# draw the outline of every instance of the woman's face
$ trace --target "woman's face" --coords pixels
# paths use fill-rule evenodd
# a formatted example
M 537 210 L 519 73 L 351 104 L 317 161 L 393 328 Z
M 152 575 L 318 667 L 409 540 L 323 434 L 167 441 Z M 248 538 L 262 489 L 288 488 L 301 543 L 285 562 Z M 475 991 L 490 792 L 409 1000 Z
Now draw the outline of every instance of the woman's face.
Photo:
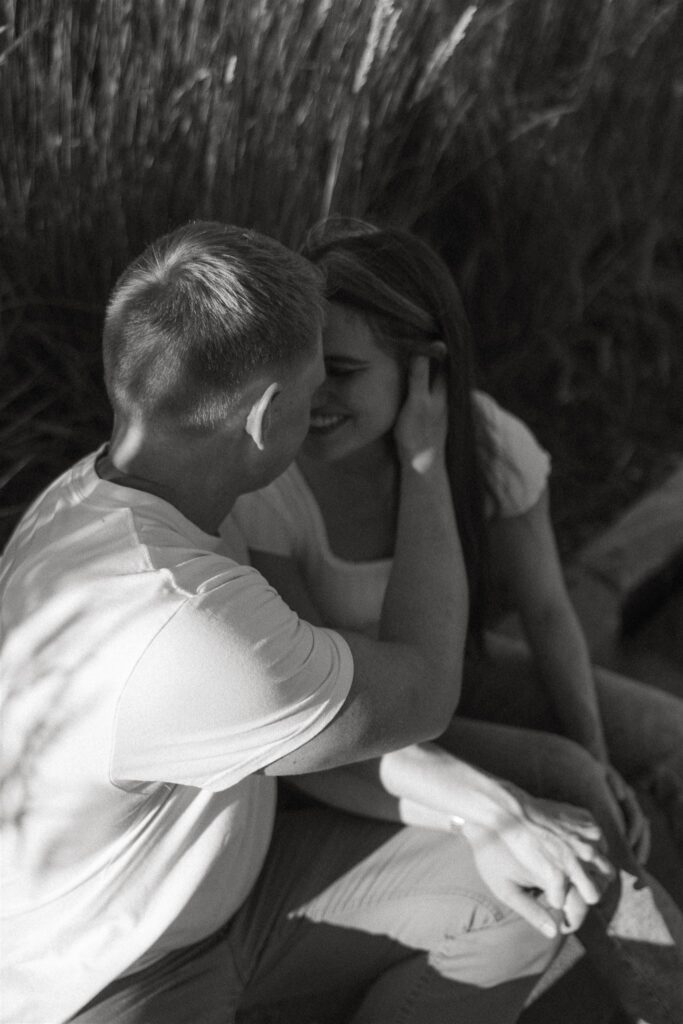
M 376 345 L 371 329 L 362 314 L 340 304 L 330 303 L 323 335 L 323 351 L 327 378 L 313 398 L 309 431 L 302 450 L 306 456 L 327 461 L 339 460 L 371 449 L 378 444 L 384 447 L 387 437 L 391 432 L 402 403 L 404 387 L 404 375 L 397 361 Z

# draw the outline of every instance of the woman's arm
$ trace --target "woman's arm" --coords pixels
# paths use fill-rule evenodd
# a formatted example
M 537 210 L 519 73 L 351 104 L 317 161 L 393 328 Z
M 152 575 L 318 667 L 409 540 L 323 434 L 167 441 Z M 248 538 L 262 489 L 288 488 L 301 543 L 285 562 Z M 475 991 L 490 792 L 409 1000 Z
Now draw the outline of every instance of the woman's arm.
M 649 852 L 649 826 L 634 793 L 610 763 L 599 708 L 592 665 L 585 638 L 567 591 L 549 513 L 547 489 L 526 514 L 495 520 L 490 527 L 491 555 L 502 582 L 521 618 L 525 634 L 533 655 L 535 666 L 550 693 L 557 714 L 567 736 L 579 743 L 605 765 L 606 777 L 621 815 L 625 835 L 636 855 L 644 862 Z
M 590 751 L 597 758 L 605 762 L 607 753 L 589 653 L 583 633 L 567 591 L 550 519 L 547 489 L 532 508 L 522 515 L 497 519 L 490 524 L 490 540 L 492 561 L 519 614 L 538 671 L 547 688 L 566 734 Z

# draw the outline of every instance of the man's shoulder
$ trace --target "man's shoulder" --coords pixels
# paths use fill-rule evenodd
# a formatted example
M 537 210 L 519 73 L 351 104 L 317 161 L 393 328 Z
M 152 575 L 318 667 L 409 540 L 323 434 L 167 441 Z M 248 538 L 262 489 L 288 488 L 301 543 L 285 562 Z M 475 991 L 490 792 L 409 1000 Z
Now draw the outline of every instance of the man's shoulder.
M 17 582 L 28 574 L 33 581 L 38 575 L 51 589 L 86 585 L 88 581 L 115 581 L 150 573 L 163 575 L 168 588 L 192 595 L 226 571 L 231 572 L 248 559 L 246 547 L 235 535 L 229 541 L 206 534 L 166 501 L 151 494 L 100 480 L 94 470 L 95 452 L 66 471 L 43 492 L 24 515 L 8 545 L 4 556 L 5 580 Z

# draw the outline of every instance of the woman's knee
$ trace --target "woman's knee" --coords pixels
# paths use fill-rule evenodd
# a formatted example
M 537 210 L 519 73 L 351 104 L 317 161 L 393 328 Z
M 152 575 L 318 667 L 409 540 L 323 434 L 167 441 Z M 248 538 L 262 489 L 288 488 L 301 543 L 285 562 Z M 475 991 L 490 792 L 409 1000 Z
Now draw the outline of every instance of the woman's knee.
M 538 739 L 534 738 L 534 752 L 540 773 L 545 780 L 546 796 L 589 809 L 601 805 L 608 795 L 607 783 L 604 767 L 586 749 L 576 742 L 567 738 L 547 733 L 538 733 Z
M 533 789 L 534 795 L 550 798 L 590 809 L 606 795 L 606 781 L 603 766 L 583 747 L 574 741 L 553 733 L 540 732 L 524 733 L 528 748 L 525 755 L 535 774 Z
M 635 779 L 664 763 L 683 779 L 683 700 L 658 688 L 621 676 L 604 668 L 595 668 L 596 688 L 607 741 L 612 761 L 625 777 Z

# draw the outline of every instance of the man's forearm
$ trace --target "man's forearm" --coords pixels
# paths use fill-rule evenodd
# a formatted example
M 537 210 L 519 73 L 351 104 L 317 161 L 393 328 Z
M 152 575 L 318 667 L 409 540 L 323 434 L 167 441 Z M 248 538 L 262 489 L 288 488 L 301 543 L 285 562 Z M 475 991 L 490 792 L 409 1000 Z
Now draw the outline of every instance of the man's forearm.
M 597 902 L 601 890 L 590 874 L 591 865 L 599 873 L 609 877 L 612 868 L 599 851 L 600 830 L 584 812 L 547 801 L 536 801 L 516 788 L 509 788 L 430 743 L 407 747 L 373 761 L 306 778 L 309 793 L 349 811 L 425 827 L 452 830 L 455 824 L 467 840 L 478 871 L 492 892 L 550 937 L 556 935 L 559 921 L 564 929 L 575 930 L 585 915 L 587 904 Z M 574 897 L 570 907 L 567 894 L 573 889 Z

